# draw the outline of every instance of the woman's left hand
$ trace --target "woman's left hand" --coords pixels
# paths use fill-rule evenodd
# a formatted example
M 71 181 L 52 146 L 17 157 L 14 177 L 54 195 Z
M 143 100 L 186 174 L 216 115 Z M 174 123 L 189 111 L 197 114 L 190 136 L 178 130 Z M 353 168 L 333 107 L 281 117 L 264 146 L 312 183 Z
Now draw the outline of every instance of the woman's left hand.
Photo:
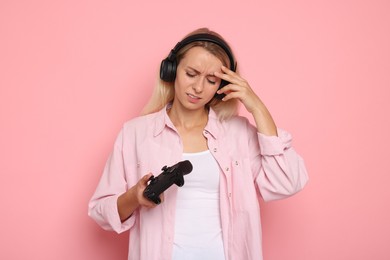
M 259 132 L 268 135 L 277 135 L 277 128 L 270 113 L 259 97 L 257 95 L 252 89 L 246 80 L 239 76 L 236 72 L 232 71 L 223 65 L 221 68 L 222 72 L 215 72 L 214 75 L 230 83 L 216 92 L 219 94 L 224 93 L 225 97 L 221 100 L 225 101 L 236 98 L 244 105 L 248 112 L 252 114 L 255 120 L 257 128 Z
M 230 83 L 222 88 L 216 93 L 220 94 L 224 92 L 225 96 L 222 101 L 225 101 L 236 98 L 240 100 L 240 102 L 247 108 L 248 112 L 253 113 L 255 109 L 261 107 L 262 103 L 260 99 L 257 95 L 252 89 L 246 80 L 241 77 L 235 72 L 232 71 L 226 67 L 222 66 L 222 73 L 218 72 L 215 72 L 214 75 Z

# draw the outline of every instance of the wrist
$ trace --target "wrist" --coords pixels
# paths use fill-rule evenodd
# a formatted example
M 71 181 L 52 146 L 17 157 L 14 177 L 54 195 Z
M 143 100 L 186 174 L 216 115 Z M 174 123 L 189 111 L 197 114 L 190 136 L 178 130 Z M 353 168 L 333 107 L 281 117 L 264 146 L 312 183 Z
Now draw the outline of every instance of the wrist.
M 252 113 L 253 117 L 255 121 L 258 132 L 269 136 L 277 136 L 277 128 L 275 123 L 270 113 L 269 112 L 266 108 L 257 107 Z

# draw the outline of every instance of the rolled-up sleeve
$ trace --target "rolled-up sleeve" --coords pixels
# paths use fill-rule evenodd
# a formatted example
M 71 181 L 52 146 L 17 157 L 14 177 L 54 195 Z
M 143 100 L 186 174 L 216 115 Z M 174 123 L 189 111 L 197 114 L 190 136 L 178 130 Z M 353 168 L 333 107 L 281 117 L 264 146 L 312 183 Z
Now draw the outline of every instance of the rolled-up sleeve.
M 269 201 L 273 200 L 282 199 L 292 195 L 303 189 L 308 180 L 308 176 L 304 162 L 291 145 L 292 138 L 290 134 L 282 129 L 278 129 L 278 136 L 267 136 L 257 132 L 259 142 L 260 152 L 259 156 L 261 161 L 260 169 L 257 169 L 258 174 L 255 180 L 259 188 L 261 195 L 265 201 Z
M 102 176 L 96 189 L 88 205 L 88 215 L 92 218 L 104 229 L 113 231 L 120 233 L 130 229 L 134 224 L 135 220 L 134 215 L 122 223 L 119 216 L 117 205 L 117 200 L 119 196 L 127 190 L 127 184 L 125 176 L 125 171 L 122 148 L 123 148 L 123 131 L 121 131 L 118 136 L 115 142 L 113 151 L 106 163 Z

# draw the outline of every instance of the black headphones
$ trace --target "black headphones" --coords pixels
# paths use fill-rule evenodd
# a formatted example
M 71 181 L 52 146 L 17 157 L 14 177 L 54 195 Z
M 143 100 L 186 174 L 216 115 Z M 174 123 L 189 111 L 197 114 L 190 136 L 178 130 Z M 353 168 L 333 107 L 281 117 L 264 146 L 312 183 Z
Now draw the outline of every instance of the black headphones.
M 236 71 L 236 63 L 234 60 L 232 52 L 230 48 L 226 42 L 222 39 L 214 35 L 204 33 L 200 34 L 197 34 L 189 36 L 177 43 L 175 47 L 171 51 L 166 59 L 161 62 L 160 71 L 160 78 L 164 81 L 168 82 L 172 82 L 176 79 L 177 61 L 177 53 L 180 49 L 189 44 L 196 41 L 202 41 L 211 42 L 221 47 L 226 53 L 229 59 L 230 63 L 230 70 Z M 229 82 L 222 80 L 220 85 L 218 89 L 230 83 Z M 221 100 L 225 95 L 223 94 L 216 94 L 215 97 Z

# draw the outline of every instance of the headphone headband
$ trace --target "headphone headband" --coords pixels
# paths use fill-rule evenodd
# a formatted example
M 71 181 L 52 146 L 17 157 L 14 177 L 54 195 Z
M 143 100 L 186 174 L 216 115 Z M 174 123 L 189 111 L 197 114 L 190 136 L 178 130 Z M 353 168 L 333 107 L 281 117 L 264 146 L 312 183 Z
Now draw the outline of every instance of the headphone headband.
M 180 49 L 181 49 L 185 46 L 193 42 L 201 41 L 205 42 L 209 42 L 213 43 L 217 45 L 223 49 L 227 55 L 229 59 L 230 65 L 231 70 L 235 71 L 236 67 L 232 52 L 230 48 L 226 42 L 222 39 L 221 38 L 214 35 L 205 33 L 200 33 L 202 34 L 197 34 L 191 35 L 178 42 L 172 50 L 168 56 L 168 58 L 171 62 L 177 58 L 176 56 Z

